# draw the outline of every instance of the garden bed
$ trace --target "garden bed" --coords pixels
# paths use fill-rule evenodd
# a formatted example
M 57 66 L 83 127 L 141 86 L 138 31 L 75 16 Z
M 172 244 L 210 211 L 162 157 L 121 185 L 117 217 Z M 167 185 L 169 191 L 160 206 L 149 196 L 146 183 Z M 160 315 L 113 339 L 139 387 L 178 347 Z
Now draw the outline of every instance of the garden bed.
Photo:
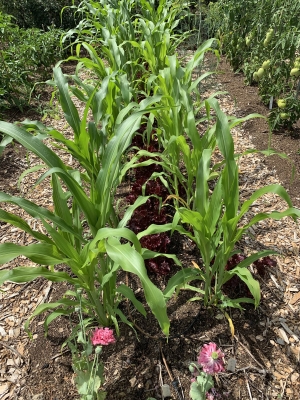
M 169 303 L 168 312 L 171 322 L 171 330 L 168 342 L 163 337 L 156 321 L 149 312 L 146 319 L 129 310 L 126 302 L 120 306 L 126 315 L 131 315 L 137 325 L 136 334 L 128 326 L 121 324 L 121 333 L 115 344 L 105 347 L 103 352 L 105 385 L 108 400 L 146 400 L 149 396 L 159 399 L 161 380 L 172 387 L 172 380 L 179 378 L 179 390 L 188 399 L 191 377 L 188 366 L 191 361 L 195 361 L 202 344 L 213 341 L 224 351 L 227 368 L 226 372 L 219 375 L 215 386 L 221 398 L 234 400 L 283 398 L 296 399 L 299 391 L 300 323 L 299 313 L 300 271 L 299 253 L 300 229 L 290 218 L 279 221 L 268 221 L 255 225 L 239 244 L 239 249 L 248 254 L 261 249 L 270 248 L 278 251 L 277 266 L 268 268 L 264 278 L 256 276 L 260 281 L 262 293 L 261 303 L 257 310 L 247 305 L 244 311 L 232 310 L 231 315 L 236 334 L 232 337 L 228 322 L 221 312 L 213 308 L 202 309 L 199 302 L 186 302 L 193 295 L 186 291 L 182 292 Z M 65 348 L 61 353 L 61 346 L 70 333 L 74 320 L 61 317 L 50 326 L 48 337 L 44 337 L 42 319 L 37 317 L 31 324 L 33 340 L 29 339 L 22 326 L 38 304 L 58 299 L 67 289 L 66 284 L 54 284 L 41 279 L 30 283 L 19 285 L 8 283 L 3 286 L 5 291 L 1 294 L 1 370 L 0 399 L 53 400 L 75 399 L 79 398 L 74 385 L 70 354 Z M 291 184 L 291 164 L 277 156 L 267 158 L 259 154 L 252 154 L 242 157 L 240 164 L 240 184 L 242 200 L 249 198 L 253 191 L 268 184 L 281 182 L 288 190 L 295 206 L 299 207 L 300 169 L 298 150 L 300 146 L 298 124 L 293 133 L 281 131 L 272 136 L 272 148 L 287 154 L 294 163 L 297 174 Z M 217 90 L 226 90 L 230 94 L 218 96 L 223 110 L 228 114 L 240 117 L 256 112 L 266 115 L 267 110 L 259 101 L 256 89 L 252 87 L 245 87 L 241 75 L 232 73 L 223 59 L 219 67 L 220 74 L 206 81 L 201 92 L 205 97 Z M 39 160 L 16 145 L 6 150 L 1 160 L 0 189 L 14 195 L 20 194 L 17 184 L 20 174 L 29 166 L 37 164 Z M 232 131 L 237 153 L 254 148 L 261 150 L 267 149 L 269 137 L 267 124 L 263 119 L 249 121 Z M 45 180 L 32 191 L 32 186 L 39 175 L 38 171 L 25 177 L 20 188 L 27 198 L 51 209 L 49 181 Z M 172 245 L 179 259 L 188 265 L 193 261 L 197 263 L 198 253 L 189 239 L 175 235 Z M 274 195 L 268 194 L 253 205 L 255 213 L 259 212 L 284 209 L 286 205 Z M 5 224 L 1 224 L 0 242 L 9 241 L 21 244 L 26 243 L 26 236 Z M 140 288 L 136 280 L 122 271 L 118 279 L 129 283 L 138 297 Z M 46 123 L 62 130 L 64 121 L 47 119 Z M 27 260 L 19 258 L 9 263 L 10 267 L 29 264 Z M 152 277 L 162 290 L 165 286 L 168 278 Z M 228 369 L 230 359 L 237 361 L 234 372 Z M 172 399 L 180 398 L 172 388 Z M 208 58 L 210 70 L 213 60 Z M 67 156 L 59 152 L 64 161 Z M 10 212 L 13 206 L 7 206 Z

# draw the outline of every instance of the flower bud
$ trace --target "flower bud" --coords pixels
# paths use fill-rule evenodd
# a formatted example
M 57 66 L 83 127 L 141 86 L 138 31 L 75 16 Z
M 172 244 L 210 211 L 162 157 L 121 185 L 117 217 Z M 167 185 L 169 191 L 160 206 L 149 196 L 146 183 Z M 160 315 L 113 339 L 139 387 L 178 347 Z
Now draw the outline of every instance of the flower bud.
M 194 373 L 196 369 L 193 365 L 194 364 L 190 364 L 189 367 L 189 371 L 193 374 Z

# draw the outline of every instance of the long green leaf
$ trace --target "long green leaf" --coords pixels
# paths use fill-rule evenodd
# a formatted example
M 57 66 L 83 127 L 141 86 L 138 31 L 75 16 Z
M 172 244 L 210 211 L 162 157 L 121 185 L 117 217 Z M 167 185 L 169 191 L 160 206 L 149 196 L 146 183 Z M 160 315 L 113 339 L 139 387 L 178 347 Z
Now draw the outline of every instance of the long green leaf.
M 111 237 L 118 238 L 123 238 L 128 240 L 132 242 L 137 252 L 141 253 L 142 250 L 141 245 L 136 235 L 130 229 L 126 228 L 101 228 L 103 229 L 99 229 L 95 237 L 91 243 L 87 246 L 90 250 L 94 249 L 101 240 L 106 239 Z
M 3 192 L 0 192 L 0 202 L 7 202 L 15 204 L 26 211 L 30 215 L 35 218 L 42 219 L 50 220 L 58 227 L 62 230 L 69 233 L 73 235 L 82 242 L 85 242 L 81 235 L 80 235 L 70 226 L 61 218 L 55 215 L 47 209 L 42 207 L 38 206 L 34 203 L 22 198 L 9 195 Z
M 48 333 L 48 329 L 51 322 L 55 320 L 57 318 L 61 316 L 68 316 L 74 312 L 75 308 L 74 306 L 73 308 L 65 309 L 57 309 L 49 315 L 47 317 L 44 322 L 44 333 L 45 337 L 46 337 Z M 26 330 L 27 326 L 25 323 L 25 328 Z
M 209 203 L 207 212 L 204 218 L 204 222 L 210 232 L 211 237 L 214 233 L 217 225 L 221 217 L 222 201 L 222 176 L 218 181 L 211 196 Z
M 66 171 L 66 167 L 59 157 L 51 150 L 40 140 L 35 137 L 22 128 L 17 126 L 17 125 L 1 121 L 0 124 L 0 131 L 8 135 L 17 141 L 24 146 L 27 150 L 31 151 L 44 161 L 49 167 L 58 167 Z
M 21 218 L 20 217 L 0 209 L 0 220 L 17 227 L 21 229 L 32 236 L 36 239 L 40 241 L 45 242 L 50 244 L 54 244 L 52 240 L 47 236 L 37 231 L 32 230 L 28 224 Z
M 59 90 L 60 100 L 60 104 L 64 112 L 65 117 L 69 124 L 72 128 L 76 137 L 79 138 L 80 132 L 80 120 L 78 112 L 75 106 L 70 97 L 68 83 L 66 78 L 62 72 L 60 67 L 56 67 L 53 69 L 54 79 L 56 84 Z
M 63 234 L 54 229 L 45 221 L 43 221 L 43 224 L 46 229 L 48 233 L 52 238 L 56 246 L 61 252 L 63 254 L 74 262 L 80 264 L 80 257 L 76 250 L 70 242 L 64 238 Z
M 35 317 L 49 310 L 57 309 L 58 307 L 62 306 L 69 307 L 69 309 L 66 308 L 57 310 L 52 313 L 46 318 L 44 322 L 45 336 L 47 335 L 48 329 L 49 324 L 56 318 L 61 315 L 70 315 L 78 304 L 78 301 L 74 301 L 67 299 L 61 299 L 53 303 L 43 303 L 38 306 L 28 320 L 26 321 L 25 326 L 25 330 L 28 331 L 29 325 L 31 320 Z
M 123 270 L 137 275 L 141 281 L 144 291 L 147 303 L 158 321 L 163 332 L 168 337 L 170 324 L 167 313 L 165 300 L 163 294 L 149 279 L 147 273 L 142 256 L 138 253 L 128 244 L 122 245 L 117 241 L 110 238 L 107 242 L 106 247 L 109 257 L 115 262 L 120 265 Z
M 201 272 L 194 268 L 183 268 L 174 275 L 172 276 L 168 282 L 167 286 L 163 292 L 164 295 L 166 300 L 169 300 L 173 294 L 176 288 L 179 288 L 184 285 L 188 282 L 201 278 Z
M 143 204 L 145 204 L 149 198 L 149 196 L 139 196 L 134 203 L 128 207 L 121 221 L 119 222 L 118 227 L 118 228 L 122 228 L 126 226 L 129 220 L 131 219 L 132 215 L 137 208 Z
M 71 278 L 67 273 L 58 271 L 57 272 L 53 272 L 44 267 L 17 267 L 11 270 L 0 270 L 0 285 L 6 281 L 12 281 L 10 282 L 20 283 L 29 282 L 39 277 L 43 277 L 53 282 L 68 282 L 73 285 L 78 284 L 78 278 Z
M 127 286 L 123 284 L 121 286 L 120 284 L 116 290 L 116 291 L 122 294 L 123 296 L 131 301 L 136 309 L 144 316 L 148 315 L 147 314 L 145 309 L 141 302 L 137 300 L 132 289 Z
M 295 220 L 299 218 L 300 218 L 300 210 L 292 207 L 282 212 L 278 212 L 276 211 L 269 213 L 259 213 L 255 215 L 243 229 L 240 229 L 240 233 L 239 231 L 235 239 L 239 240 L 240 236 L 241 238 L 241 234 L 245 231 L 250 227 L 255 224 L 256 224 L 260 221 L 271 218 L 271 219 L 278 220 L 288 216 L 294 219 Z
M 251 195 L 250 199 L 244 202 L 241 208 L 241 212 L 240 215 L 242 216 L 257 199 L 265 194 L 269 193 L 273 193 L 278 195 L 284 200 L 285 200 L 289 207 L 292 207 L 292 203 L 290 198 L 288 194 L 284 188 L 281 185 L 277 184 L 273 184 L 264 187 L 257 190 Z
M 98 213 L 94 205 L 90 199 L 85 193 L 81 186 L 77 181 L 77 180 L 72 177 L 70 173 L 67 172 L 60 168 L 54 168 L 56 167 L 50 169 L 46 172 L 38 179 L 37 184 L 38 184 L 44 179 L 48 176 L 56 173 L 64 182 L 76 200 L 85 216 L 91 229 L 94 234 L 95 232 L 95 225 L 98 217 Z
M 22 246 L 11 243 L 4 243 L 0 245 L 0 264 L 4 264 L 21 255 L 23 255 L 30 259 L 34 262 L 43 265 L 53 265 L 61 263 L 66 261 L 57 250 L 57 248 L 50 244 L 31 244 L 26 246 Z
M 153 234 L 166 232 L 172 230 L 172 223 L 168 223 L 168 224 L 159 225 L 153 224 L 151 224 L 148 228 L 141 232 L 137 234 L 137 238 L 140 240 L 142 237 Z
M 234 118 L 229 124 L 229 128 L 231 129 L 236 126 L 249 120 L 250 119 L 257 118 L 261 118 L 266 119 L 266 117 L 260 114 L 254 113 L 252 114 L 250 114 L 245 117 L 241 118 Z
M 202 156 L 198 167 L 196 183 L 196 189 L 195 208 L 201 215 L 204 219 L 209 205 L 209 189 L 207 184 L 210 173 L 210 165 L 212 150 L 210 149 L 203 149 Z
M 225 277 L 228 273 L 228 275 L 236 275 L 246 284 L 254 298 L 255 307 L 259 306 L 260 298 L 260 287 L 259 282 L 254 279 L 251 273 L 248 269 L 237 266 L 233 270 L 227 271 L 226 270 Z
M 64 192 L 63 193 L 62 187 L 58 178 L 56 174 L 53 174 L 52 177 L 53 199 L 55 210 L 56 215 L 57 215 L 65 221 L 68 225 L 72 226 L 72 216 L 67 203 L 68 195 L 68 193 Z

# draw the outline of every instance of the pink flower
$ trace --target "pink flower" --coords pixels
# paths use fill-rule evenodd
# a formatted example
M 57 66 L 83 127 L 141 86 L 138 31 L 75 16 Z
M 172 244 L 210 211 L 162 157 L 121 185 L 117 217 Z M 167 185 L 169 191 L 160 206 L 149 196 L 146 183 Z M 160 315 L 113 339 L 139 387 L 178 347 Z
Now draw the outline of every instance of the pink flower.
M 198 358 L 198 362 L 202 367 L 204 372 L 208 373 L 209 374 L 218 373 L 224 371 L 224 364 L 223 359 L 224 355 L 221 351 L 220 349 L 217 349 L 217 345 L 215 343 L 211 342 L 209 344 L 205 344 L 202 349 L 200 353 Z
M 207 392 L 206 395 L 206 400 L 214 400 L 214 395 L 211 393 Z
M 96 328 L 92 336 L 91 341 L 93 345 L 107 345 L 111 343 L 115 343 L 116 340 L 115 339 L 113 334 L 113 330 L 106 327 L 107 328 Z

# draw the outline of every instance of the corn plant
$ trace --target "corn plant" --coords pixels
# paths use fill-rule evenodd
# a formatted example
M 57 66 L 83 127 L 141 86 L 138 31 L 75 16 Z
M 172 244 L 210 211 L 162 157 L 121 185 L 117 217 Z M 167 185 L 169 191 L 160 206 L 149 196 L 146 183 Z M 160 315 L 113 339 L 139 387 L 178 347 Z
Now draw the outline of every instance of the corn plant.
M 239 199 L 238 166 L 234 152 L 234 144 L 229 130 L 236 122 L 229 123 L 227 117 L 220 109 L 216 99 L 207 99 L 206 104 L 215 110 L 217 119 L 215 133 L 217 145 L 224 159 L 222 169 L 218 172 L 218 176 L 211 191 L 209 183 L 212 179 L 212 149 L 203 149 L 196 175 L 196 184 L 194 202 L 194 208 L 184 207 L 179 207 L 173 221 L 173 229 L 176 229 L 187 236 L 195 242 L 201 254 L 201 265 L 194 263 L 194 268 L 184 269 L 171 278 L 164 293 L 168 299 L 175 289 L 182 286 L 198 293 L 194 300 L 201 300 L 206 305 L 215 305 L 222 308 L 229 306 L 241 308 L 240 303 L 252 303 L 257 306 L 260 300 L 260 292 L 259 283 L 252 276 L 247 267 L 256 260 L 275 252 L 271 250 L 261 251 L 246 258 L 231 270 L 226 270 L 226 265 L 230 257 L 236 253 L 236 245 L 248 228 L 260 221 L 270 217 L 277 220 L 287 216 L 298 218 L 300 214 L 300 210 L 293 208 L 289 197 L 284 188 L 279 185 L 270 185 L 257 190 L 252 195 L 250 199 L 241 204 Z M 258 213 L 246 224 L 242 224 L 242 219 L 255 201 L 266 193 L 273 193 L 278 195 L 287 203 L 288 207 L 284 212 Z M 222 286 L 231 279 L 236 274 L 248 287 L 254 299 L 246 298 L 230 299 L 223 295 Z M 188 285 L 188 282 L 200 280 L 204 286 L 200 287 Z M 179 226 L 179 222 L 190 225 L 193 233 Z
M 63 38 L 61 43 L 65 43 L 67 39 L 74 37 L 76 34 L 76 40 L 71 46 L 78 43 L 89 43 L 103 56 L 107 59 L 114 70 L 120 69 L 121 67 L 130 70 L 130 65 L 125 65 L 129 58 L 137 62 L 138 59 L 135 48 L 128 48 L 128 42 L 135 40 L 136 34 L 132 20 L 132 16 L 133 0 L 123 0 L 117 3 L 108 2 L 104 0 L 100 2 L 88 1 L 84 0 L 80 4 L 78 11 L 83 17 L 75 29 L 69 30 Z
M 189 3 L 180 1 L 172 2 L 165 0 L 160 0 L 157 6 L 152 2 L 140 1 L 140 12 L 138 15 L 136 40 L 129 42 L 135 49 L 139 49 L 141 60 L 146 66 L 148 71 L 153 74 L 157 74 L 168 65 L 168 61 L 167 57 L 173 55 L 178 47 L 190 34 L 188 31 L 179 35 L 174 32 L 181 19 L 180 14 L 186 12 Z
M 76 43 L 87 41 L 97 46 L 100 40 L 105 40 L 107 34 L 115 37 L 119 39 L 118 45 L 125 41 L 134 39 L 135 31 L 131 19 L 132 15 L 132 11 L 134 4 L 134 0 L 121 0 L 120 2 L 103 0 L 98 2 L 89 0 L 90 1 L 84 0 L 79 4 L 75 14 L 80 14 L 80 23 L 73 29 L 69 30 L 63 39 L 63 43 L 68 37 L 72 37 L 76 33 Z
M 1 220 L 18 227 L 33 237 L 38 243 L 25 246 L 19 246 L 12 243 L 0 244 L 0 263 L 5 263 L 22 254 L 42 266 L 36 267 L 18 267 L 12 270 L 1 270 L 0 281 L 27 282 L 41 276 L 53 281 L 67 281 L 76 288 L 82 288 L 87 296 L 82 302 L 84 312 L 94 316 L 100 325 L 107 326 L 113 322 L 118 330 L 117 316 L 128 323 L 124 314 L 118 309 L 118 305 L 123 297 L 129 298 L 142 314 L 147 315 L 144 307 L 136 300 L 132 291 L 124 285 L 116 286 L 117 271 L 121 268 L 138 276 L 144 289 L 146 300 L 157 319 L 164 333 L 168 335 L 169 323 L 166 311 L 166 306 L 162 293 L 148 278 L 144 264 L 144 259 L 160 255 L 141 248 L 138 237 L 124 227 L 140 200 L 131 207 L 120 222 L 114 209 L 114 194 L 122 176 L 122 158 L 140 124 L 142 115 L 151 111 L 151 105 L 159 100 L 159 96 L 146 99 L 128 116 L 128 111 L 133 109 L 134 104 L 121 112 L 116 121 L 114 135 L 101 144 L 101 132 L 95 121 L 87 122 L 89 107 L 89 100 L 81 120 L 69 95 L 67 82 L 59 68 L 53 71 L 59 91 L 61 104 L 67 121 L 74 131 L 74 141 L 68 140 L 59 132 L 35 122 L 24 122 L 23 127 L 4 122 L 0 122 L 0 131 L 22 144 L 25 148 L 40 157 L 48 169 L 40 178 L 37 184 L 50 175 L 53 193 L 54 213 L 25 199 L 0 193 L 0 201 L 16 204 L 33 217 L 39 219 L 47 232 L 47 236 L 30 228 L 26 221 L 11 213 L 0 210 Z M 59 315 L 68 315 L 78 306 L 77 301 L 72 299 L 74 292 L 70 290 L 65 297 L 52 304 L 41 305 L 35 312 L 34 316 L 48 309 L 56 309 L 45 321 L 45 327 Z M 81 170 L 75 170 L 65 165 L 59 157 L 39 139 L 46 135 L 52 137 L 58 145 L 63 144 L 81 165 Z M 139 238 L 156 231 L 154 226 L 139 234 Z M 64 273 L 54 268 L 59 264 L 66 265 Z M 98 96 L 98 109 L 101 110 L 102 97 Z M 132 244 L 121 244 L 120 238 L 124 238 Z M 83 228 L 82 218 L 86 221 L 87 229 Z M 171 227 L 158 227 L 159 231 Z M 100 162 L 96 159 L 101 155 Z
M 180 22 L 180 19 L 184 18 L 187 15 L 189 4 L 187 1 L 181 0 L 172 1 L 168 0 L 160 0 L 157 2 L 153 1 L 139 0 L 136 2 L 136 6 L 138 9 L 138 16 L 144 20 L 153 22 L 154 25 L 164 24 L 166 29 L 170 30 L 172 34 Z
M 84 13 L 85 17 L 76 28 L 69 31 L 63 38 L 63 42 L 76 34 L 75 43 L 89 43 L 106 59 L 113 70 L 121 70 L 127 74 L 129 79 L 133 80 L 149 70 L 157 74 L 166 64 L 166 56 L 174 54 L 178 45 L 188 37 L 189 32 L 180 35 L 173 33 L 180 20 L 177 16 L 187 8 L 187 3 L 161 0 L 157 8 L 152 2 L 137 2 L 136 6 L 141 14 L 134 15 L 134 2 L 130 0 L 124 0 L 117 4 L 102 2 L 85 1 L 81 3 L 80 11 Z
M 192 73 L 203 61 L 205 51 L 210 51 L 215 40 L 211 39 L 201 45 L 192 58 L 184 68 L 180 66 L 176 55 L 166 57 L 168 65 L 157 75 L 151 75 L 146 86 L 146 93 L 153 93 L 162 95 L 160 102 L 161 107 L 153 112 L 158 127 L 146 130 L 148 137 L 154 131 L 161 148 L 161 152 L 150 153 L 145 150 L 138 151 L 129 164 L 128 168 L 160 163 L 164 172 L 154 174 L 153 178 L 160 177 L 168 188 L 170 194 L 177 199 L 183 196 L 187 204 L 191 207 L 193 200 L 193 186 L 199 162 L 203 149 L 215 146 L 214 126 L 208 127 L 208 133 L 201 138 L 197 127 L 199 123 L 207 120 L 210 116 L 205 116 L 198 121 L 195 116 L 193 101 L 193 96 L 197 98 L 201 108 L 205 107 L 198 89 L 198 84 L 212 72 L 203 73 L 196 81 L 192 81 Z M 142 163 L 138 162 L 140 157 L 151 157 Z
M 98 72 L 98 76 L 103 74 L 107 74 L 102 80 L 90 78 L 86 80 L 81 80 L 79 76 L 80 67 L 75 75 L 67 76 L 62 73 L 60 68 L 54 68 L 54 80 L 50 82 L 57 90 L 62 108 L 65 113 L 67 119 L 74 132 L 74 141 L 65 140 L 64 136 L 52 129 L 48 130 L 48 134 L 65 145 L 70 153 L 84 165 L 88 178 L 90 182 L 95 182 L 102 166 L 102 156 L 107 145 L 114 135 L 116 128 L 131 111 L 136 104 L 130 101 L 132 96 L 130 85 L 126 78 L 126 76 L 117 72 L 111 73 L 109 69 L 102 69 L 99 71 L 99 65 L 92 64 L 93 72 Z M 78 113 L 69 93 L 69 91 L 85 104 L 85 116 L 81 122 Z M 86 59 L 87 62 L 83 61 L 79 64 L 91 66 L 91 60 Z M 92 121 L 87 121 L 89 109 L 93 117 Z M 69 86 L 66 80 L 71 79 L 75 84 Z M 91 196 L 93 199 L 93 183 L 91 186 Z M 149 101 L 145 100 L 141 107 Z M 88 132 L 84 131 L 87 125 Z M 160 98 L 156 96 L 156 101 Z

